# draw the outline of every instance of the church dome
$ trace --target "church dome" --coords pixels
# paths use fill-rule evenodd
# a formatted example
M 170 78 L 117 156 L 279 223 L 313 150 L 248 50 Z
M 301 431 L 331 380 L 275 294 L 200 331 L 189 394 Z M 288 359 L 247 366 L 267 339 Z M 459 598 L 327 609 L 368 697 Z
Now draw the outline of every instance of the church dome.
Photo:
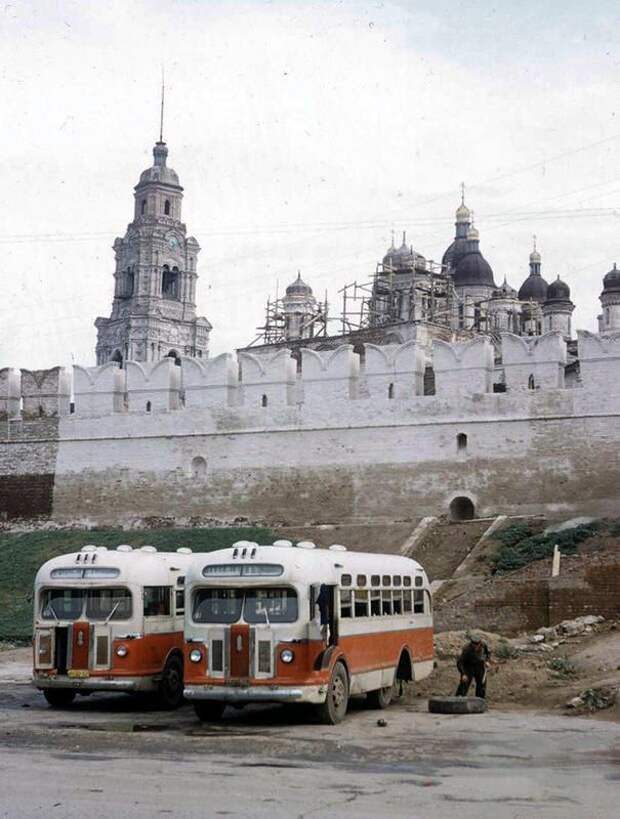
M 489 264 L 479 251 L 473 251 L 465 254 L 458 262 L 453 277 L 455 287 L 470 286 L 486 286 L 495 287 L 493 276 L 493 272 Z
M 300 295 L 307 296 L 312 296 L 312 288 L 302 280 L 299 272 L 297 279 L 286 288 L 286 296 L 298 296 Z
M 568 285 L 560 279 L 559 274 L 557 279 L 548 286 L 546 300 L 549 301 L 570 300 L 570 289 Z
M 521 301 L 526 301 L 531 300 L 543 303 L 547 297 L 548 284 L 540 274 L 531 273 L 519 289 L 518 296 Z
M 603 286 L 604 292 L 616 291 L 620 290 L 620 270 L 617 269 L 616 262 L 613 267 L 603 278 Z
M 460 206 L 456 209 L 456 222 L 469 222 L 471 218 L 471 213 L 469 208 L 462 202 Z
M 141 187 L 150 183 L 166 184 L 176 187 L 180 187 L 179 178 L 176 172 L 171 168 L 167 167 L 166 162 L 168 151 L 166 144 L 162 142 L 157 142 L 153 149 L 154 162 L 153 166 L 145 170 L 141 174 L 137 188 Z
M 494 291 L 493 296 L 495 298 L 504 298 L 517 299 L 517 291 L 509 285 L 505 276 L 504 280 L 501 286 Z

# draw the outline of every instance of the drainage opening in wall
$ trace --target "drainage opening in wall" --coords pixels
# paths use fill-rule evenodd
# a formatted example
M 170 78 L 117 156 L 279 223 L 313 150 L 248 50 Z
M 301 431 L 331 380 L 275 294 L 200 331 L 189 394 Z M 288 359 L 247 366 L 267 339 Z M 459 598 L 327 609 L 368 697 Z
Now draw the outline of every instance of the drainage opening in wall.
M 450 519 L 454 521 L 473 520 L 475 516 L 475 508 L 473 503 L 469 497 L 461 496 L 453 499 L 450 504 Z

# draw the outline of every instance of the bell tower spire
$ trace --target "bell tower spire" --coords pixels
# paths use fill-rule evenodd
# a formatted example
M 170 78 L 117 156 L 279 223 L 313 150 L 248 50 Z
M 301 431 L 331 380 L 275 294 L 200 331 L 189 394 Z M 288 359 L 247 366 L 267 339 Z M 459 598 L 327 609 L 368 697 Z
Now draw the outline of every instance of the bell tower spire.
M 162 64 L 161 98 L 160 121 L 160 127 L 159 142 L 163 144 L 163 135 L 164 113 L 165 91 L 165 87 L 164 68 Z

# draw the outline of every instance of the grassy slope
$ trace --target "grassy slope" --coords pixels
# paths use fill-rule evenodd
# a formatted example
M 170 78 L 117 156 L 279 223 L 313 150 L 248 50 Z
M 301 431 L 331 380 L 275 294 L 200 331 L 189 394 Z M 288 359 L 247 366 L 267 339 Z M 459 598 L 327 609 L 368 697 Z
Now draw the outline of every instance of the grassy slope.
M 112 548 L 123 542 L 133 546 L 152 545 L 161 550 L 174 550 L 180 547 L 188 547 L 197 552 L 207 552 L 227 547 L 238 540 L 245 539 L 262 543 L 272 543 L 275 535 L 267 528 L 214 528 L 210 529 L 175 529 L 132 531 L 111 530 L 81 531 L 50 531 L 0 535 L 0 640 L 30 640 L 32 631 L 32 601 L 34 577 L 39 567 L 50 558 L 78 550 L 87 543 Z

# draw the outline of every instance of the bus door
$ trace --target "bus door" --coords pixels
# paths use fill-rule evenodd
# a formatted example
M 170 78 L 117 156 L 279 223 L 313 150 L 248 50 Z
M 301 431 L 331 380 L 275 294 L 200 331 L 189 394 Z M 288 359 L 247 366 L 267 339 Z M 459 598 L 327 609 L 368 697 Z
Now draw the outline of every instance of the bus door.
M 311 605 L 312 619 L 316 622 L 317 618 L 320 628 L 320 637 L 327 642 L 329 646 L 338 644 L 338 625 L 335 611 L 336 585 L 318 584 L 312 584 L 310 597 Z M 316 613 L 318 608 L 318 618 Z

